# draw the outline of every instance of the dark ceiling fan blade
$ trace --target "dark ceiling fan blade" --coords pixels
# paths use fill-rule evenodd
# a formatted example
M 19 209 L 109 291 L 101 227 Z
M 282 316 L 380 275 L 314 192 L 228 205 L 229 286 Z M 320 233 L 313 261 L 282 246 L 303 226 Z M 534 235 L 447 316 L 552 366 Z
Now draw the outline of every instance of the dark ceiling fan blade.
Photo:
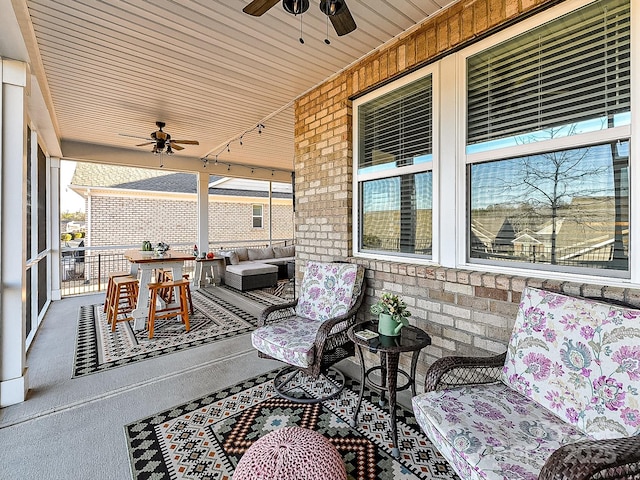
M 329 15 L 332 24 L 338 36 L 342 36 L 350 33 L 355 30 L 356 30 L 357 26 L 350 12 L 346 3 L 344 3 L 341 9 L 334 15 Z
M 155 141 L 152 141 L 148 142 L 136 145 L 137 146 L 144 146 L 153 144 L 157 143 Z
M 279 0 L 254 0 L 250 3 L 244 7 L 243 12 L 253 16 L 261 16 L 278 3 Z
M 199 145 L 199 142 L 195 140 L 171 140 L 170 143 L 182 144 Z
M 171 147 L 171 148 L 179 151 L 184 149 L 185 148 L 181 146 L 176 144 L 174 141 L 170 141 L 169 144 Z

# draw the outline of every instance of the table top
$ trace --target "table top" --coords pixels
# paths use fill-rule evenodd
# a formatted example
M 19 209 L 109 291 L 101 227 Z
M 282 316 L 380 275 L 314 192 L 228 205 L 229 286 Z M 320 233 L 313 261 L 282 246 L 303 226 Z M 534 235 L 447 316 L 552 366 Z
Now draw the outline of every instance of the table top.
M 173 261 L 182 261 L 193 260 L 194 256 L 190 254 L 168 250 L 164 255 L 156 255 L 155 252 L 144 252 L 140 250 L 128 250 L 124 252 L 124 257 L 132 263 L 155 263 Z
M 204 262 L 221 261 L 225 261 L 225 257 L 221 256 L 214 256 L 213 258 L 199 257 L 195 258 L 195 261 L 200 262 Z
M 377 322 L 372 321 L 368 321 L 352 326 L 348 331 L 348 336 L 356 344 L 367 347 L 371 350 L 375 351 L 390 352 L 402 352 L 419 350 L 431 344 L 431 339 L 429 335 L 421 329 L 411 325 L 403 327 L 399 336 L 392 336 L 378 335 L 377 337 L 367 340 L 355 336 L 355 332 L 367 329 L 377 333 Z

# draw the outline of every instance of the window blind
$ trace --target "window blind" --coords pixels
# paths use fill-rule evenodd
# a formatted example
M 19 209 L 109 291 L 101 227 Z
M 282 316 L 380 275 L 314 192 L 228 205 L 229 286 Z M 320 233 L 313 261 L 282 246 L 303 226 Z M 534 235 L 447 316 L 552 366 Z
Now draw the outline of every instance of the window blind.
M 598 128 L 612 127 L 614 115 L 630 111 L 630 0 L 600 0 L 471 57 L 467 61 L 467 144 L 471 145 L 564 126 L 590 120 L 603 123 Z
M 393 167 L 412 165 L 414 158 L 432 153 L 432 80 L 430 75 L 359 106 L 359 155 L 358 164 L 360 168 L 389 164 Z

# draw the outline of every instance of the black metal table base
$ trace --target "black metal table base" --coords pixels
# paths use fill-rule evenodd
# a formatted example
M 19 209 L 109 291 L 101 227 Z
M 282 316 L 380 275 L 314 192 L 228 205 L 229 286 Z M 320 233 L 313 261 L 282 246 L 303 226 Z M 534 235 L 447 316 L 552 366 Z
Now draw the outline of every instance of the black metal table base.
M 377 323 L 365 322 L 349 328 L 348 335 L 355 344 L 360 364 L 360 390 L 357 404 L 350 423 L 352 427 L 356 426 L 359 412 L 363 398 L 365 384 L 374 390 L 380 392 L 381 397 L 379 404 L 382 408 L 385 404 L 385 394 L 387 394 L 391 421 L 392 447 L 392 455 L 396 458 L 400 458 L 400 451 L 398 445 L 397 420 L 396 421 L 397 392 L 411 388 L 412 395 L 416 396 L 415 379 L 416 368 L 421 349 L 431 343 L 430 337 L 422 330 L 413 326 L 405 326 L 398 337 L 391 337 L 380 335 L 365 340 L 354 333 L 358 330 L 377 331 Z M 367 348 L 370 352 L 379 354 L 380 364 L 366 370 L 364 359 L 363 348 Z M 412 353 L 409 373 L 399 368 L 400 353 L 408 353 Z M 381 380 L 379 384 L 371 378 L 372 373 L 380 371 Z M 404 377 L 405 383 L 398 385 L 398 376 Z
M 310 397 L 297 395 L 293 392 L 301 392 L 292 388 L 291 383 L 298 375 L 307 375 L 304 372 L 294 367 L 288 366 L 280 370 L 274 379 L 274 388 L 278 395 L 293 402 L 308 404 L 320 403 L 338 396 L 344 388 L 346 383 L 344 374 L 331 366 L 326 372 L 321 372 L 320 375 L 327 381 L 325 382 L 333 387 L 328 393 L 319 397 Z

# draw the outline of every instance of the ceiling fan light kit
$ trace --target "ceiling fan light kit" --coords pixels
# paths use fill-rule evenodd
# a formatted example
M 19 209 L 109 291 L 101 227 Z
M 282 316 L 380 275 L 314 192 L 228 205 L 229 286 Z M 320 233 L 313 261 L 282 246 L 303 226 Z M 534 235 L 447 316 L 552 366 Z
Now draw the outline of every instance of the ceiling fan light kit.
M 307 11 L 309 7 L 309 0 L 283 0 L 283 8 L 289 13 L 295 15 L 301 14 Z
M 319 9 L 331 22 L 338 36 L 342 36 L 348 34 L 357 29 L 357 26 L 345 1 L 346 0 L 321 0 L 319 3 Z M 244 7 L 243 12 L 253 16 L 261 16 L 278 3 L 278 0 L 254 0 Z M 283 9 L 288 13 L 296 16 L 307 11 L 309 7 L 309 0 L 282 0 Z M 326 44 L 330 44 L 328 36 L 324 39 Z M 301 34 L 300 43 L 305 43 Z
M 333 16 L 339 13 L 343 7 L 344 2 L 340 0 L 322 0 L 320 3 L 320 9 L 325 15 L 329 16 Z
M 131 135 L 121 134 L 121 135 L 130 137 L 146 139 L 148 141 L 135 146 L 142 146 L 153 145 L 151 152 L 155 155 L 164 154 L 169 155 L 173 155 L 175 150 L 182 150 L 185 148 L 178 144 L 182 144 L 199 145 L 199 142 L 195 140 L 173 140 L 170 134 L 164 132 L 165 122 L 157 121 L 156 124 L 158 130 L 151 133 L 148 138 L 144 137 L 138 137 Z

